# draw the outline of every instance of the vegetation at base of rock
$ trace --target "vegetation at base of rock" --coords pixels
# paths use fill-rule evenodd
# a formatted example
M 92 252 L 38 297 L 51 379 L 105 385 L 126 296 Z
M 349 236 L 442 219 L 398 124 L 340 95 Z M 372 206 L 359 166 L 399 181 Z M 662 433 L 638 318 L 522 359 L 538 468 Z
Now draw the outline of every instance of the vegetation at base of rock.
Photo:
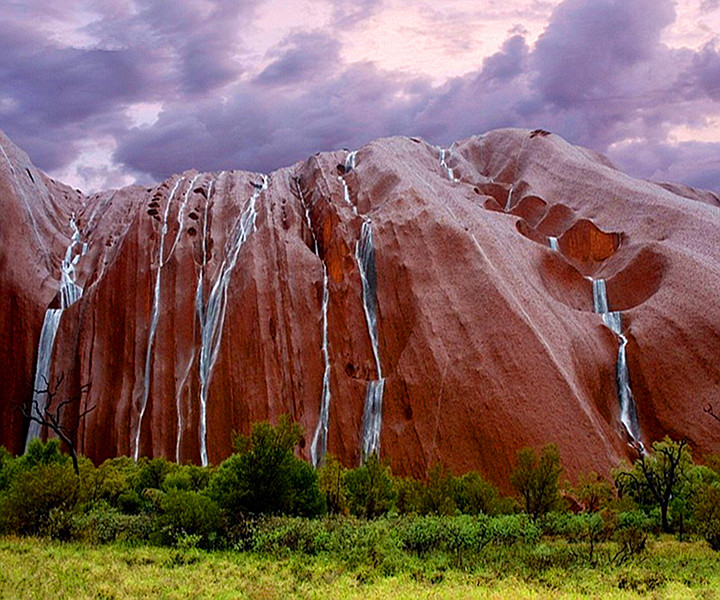
M 580 477 L 576 485 L 561 484 L 561 460 L 556 446 L 521 450 L 511 481 L 518 497 L 504 497 L 476 471 L 457 477 L 439 463 L 432 468 L 426 481 L 394 477 L 389 465 L 373 453 L 361 466 L 350 470 L 329 455 L 318 471 L 294 455 L 302 433 L 298 426 L 285 417 L 275 425 L 257 423 L 248 436 L 237 436 L 236 453 L 216 467 L 178 465 L 161 458 L 134 461 L 126 457 L 111 459 L 97 467 L 80 456 L 78 476 L 57 441 L 32 441 L 25 455 L 17 458 L 0 450 L 0 534 L 38 535 L 60 540 L 106 543 L 116 541 L 183 547 L 319 554 L 350 544 L 359 552 L 397 552 L 419 556 L 441 552 L 460 562 L 489 546 L 535 546 L 547 540 L 562 540 L 592 565 L 604 560 L 620 565 L 646 553 L 659 532 L 674 532 L 680 540 L 704 538 L 713 550 L 720 550 L 720 479 L 715 461 L 705 466 L 694 465 L 686 445 L 666 438 L 632 465 L 624 464 L 614 473 L 618 494 L 608 481 L 593 473 Z M 599 547 L 614 543 L 612 556 L 602 558 Z

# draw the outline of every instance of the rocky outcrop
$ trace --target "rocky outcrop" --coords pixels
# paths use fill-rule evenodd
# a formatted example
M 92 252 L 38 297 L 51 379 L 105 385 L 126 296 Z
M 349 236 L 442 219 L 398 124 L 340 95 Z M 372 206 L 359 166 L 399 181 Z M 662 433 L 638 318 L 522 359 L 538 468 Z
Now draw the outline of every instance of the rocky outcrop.
M 133 187 L 86 196 L 47 178 L 5 137 L 0 135 L 0 209 L 3 213 L 1 259 L 3 343 L 0 382 L 1 444 L 21 453 L 29 430 L 16 405 L 31 403 L 42 358 L 47 362 L 47 381 L 64 374 L 62 394 L 82 397 L 65 411 L 67 422 L 94 405 L 75 433 L 79 450 L 97 461 L 120 454 L 162 456 L 181 461 L 217 463 L 231 452 L 233 432 L 247 432 L 252 422 L 289 413 L 304 426 L 303 457 L 320 461 L 323 447 L 353 466 L 368 448 L 378 447 L 397 473 L 421 476 L 438 460 L 458 473 L 474 468 L 505 488 L 518 448 L 556 441 L 569 476 L 592 469 L 606 472 L 630 452 L 629 441 L 650 442 L 666 434 L 690 440 L 697 455 L 718 451 L 720 429 L 702 410 L 720 392 L 720 211 L 716 194 L 635 180 L 614 169 L 605 159 L 543 131 L 499 130 L 440 149 L 409 137 L 375 141 L 353 153 L 329 152 L 267 175 L 246 172 L 182 173 L 150 189 Z M 616 367 L 620 338 L 594 309 L 592 280 L 605 280 L 609 311 L 621 311 L 622 333 L 642 440 L 634 440 L 621 422 Z M 51 349 L 38 347 L 47 311 L 60 309 Z

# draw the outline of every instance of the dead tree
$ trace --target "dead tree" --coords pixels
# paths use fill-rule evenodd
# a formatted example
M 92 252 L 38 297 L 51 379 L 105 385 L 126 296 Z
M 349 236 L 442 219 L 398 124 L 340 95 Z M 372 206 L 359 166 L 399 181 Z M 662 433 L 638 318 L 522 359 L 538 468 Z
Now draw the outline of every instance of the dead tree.
M 709 403 L 708 402 L 708 407 L 704 408 L 704 412 L 711 416 L 713 418 L 717 421 L 720 422 L 720 415 L 718 415 L 714 412 L 713 405 Z
M 74 472 L 79 476 L 79 469 L 75 441 L 75 434 L 81 422 L 89 413 L 95 409 L 95 405 L 80 412 L 80 406 L 83 395 L 88 391 L 90 384 L 82 385 L 76 394 L 61 401 L 56 402 L 64 377 L 64 373 L 56 378 L 52 385 L 45 379 L 45 389 L 35 389 L 30 408 L 21 405 L 19 408 L 24 417 L 50 429 L 67 447 L 72 460 Z M 73 405 L 78 405 L 78 414 L 72 426 L 68 425 L 67 419 L 63 419 L 63 414 L 66 408 Z M 45 395 L 46 400 L 44 408 L 41 408 L 38 398 Z

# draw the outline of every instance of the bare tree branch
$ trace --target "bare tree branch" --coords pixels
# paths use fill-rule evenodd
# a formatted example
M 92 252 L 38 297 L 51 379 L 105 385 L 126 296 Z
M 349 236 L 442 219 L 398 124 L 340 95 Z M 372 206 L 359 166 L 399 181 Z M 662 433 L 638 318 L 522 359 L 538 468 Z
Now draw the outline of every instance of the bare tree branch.
M 80 412 L 81 399 L 89 390 L 91 384 L 85 384 L 81 386 L 76 394 L 55 404 L 55 400 L 59 393 L 64 380 L 65 374 L 61 373 L 51 385 L 44 376 L 45 389 L 34 389 L 34 395 L 29 408 L 20 404 L 18 408 L 24 417 L 53 431 L 67 447 L 71 456 L 75 473 L 79 476 L 79 469 L 74 439 L 74 435 L 83 419 L 96 408 L 96 404 Z M 78 405 L 78 415 L 74 420 L 74 424 L 69 424 L 63 418 L 64 409 L 74 404 Z M 45 406 L 41 409 L 37 397 L 45 395 L 46 399 Z
M 704 408 L 704 412 L 719 422 L 720 422 L 720 416 L 715 413 L 713 409 L 713 405 L 709 402 L 706 408 Z

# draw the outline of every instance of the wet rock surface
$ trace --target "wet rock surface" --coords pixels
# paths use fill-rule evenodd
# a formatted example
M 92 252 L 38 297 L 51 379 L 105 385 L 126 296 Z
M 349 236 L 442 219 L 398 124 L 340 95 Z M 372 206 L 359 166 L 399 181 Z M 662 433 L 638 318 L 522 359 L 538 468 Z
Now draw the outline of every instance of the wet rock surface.
M 422 476 L 439 460 L 458 473 L 475 468 L 505 489 L 519 447 L 557 442 L 568 476 L 592 469 L 605 473 L 631 451 L 621 420 L 616 377 L 619 338 L 593 309 L 593 279 L 606 281 L 608 311 L 621 311 L 627 366 L 644 445 L 666 434 L 689 439 L 697 456 L 718 450 L 720 431 L 702 409 L 720 393 L 720 204 L 715 194 L 670 184 L 658 185 L 628 177 L 592 153 L 545 132 L 498 130 L 439 149 L 410 137 L 378 140 L 359 149 L 351 161 L 345 151 L 327 152 L 267 175 L 246 172 L 182 173 L 150 189 L 134 187 L 86 196 L 46 177 L 4 135 L 0 135 L 0 210 L 3 216 L 1 256 L 3 348 L 0 376 L 0 444 L 21 453 L 29 430 L 15 405 L 32 400 L 45 312 L 62 306 L 64 260 L 71 247 L 72 283 L 83 292 L 64 307 L 49 358 L 49 379 L 64 373 L 66 395 L 88 386 L 81 403 L 66 412 L 67 419 L 95 405 L 76 431 L 78 449 L 97 461 L 119 454 L 161 456 L 184 462 L 219 462 L 231 452 L 233 432 L 248 432 L 252 422 L 289 413 L 305 428 L 302 455 L 310 460 L 312 447 L 324 447 L 350 466 L 361 461 L 369 398 L 380 392 L 379 448 L 398 474 Z M 374 255 L 372 294 L 376 331 L 368 324 L 369 292 L 357 245 L 370 222 Z M 312 443 L 324 407 L 327 432 L 320 446 Z

